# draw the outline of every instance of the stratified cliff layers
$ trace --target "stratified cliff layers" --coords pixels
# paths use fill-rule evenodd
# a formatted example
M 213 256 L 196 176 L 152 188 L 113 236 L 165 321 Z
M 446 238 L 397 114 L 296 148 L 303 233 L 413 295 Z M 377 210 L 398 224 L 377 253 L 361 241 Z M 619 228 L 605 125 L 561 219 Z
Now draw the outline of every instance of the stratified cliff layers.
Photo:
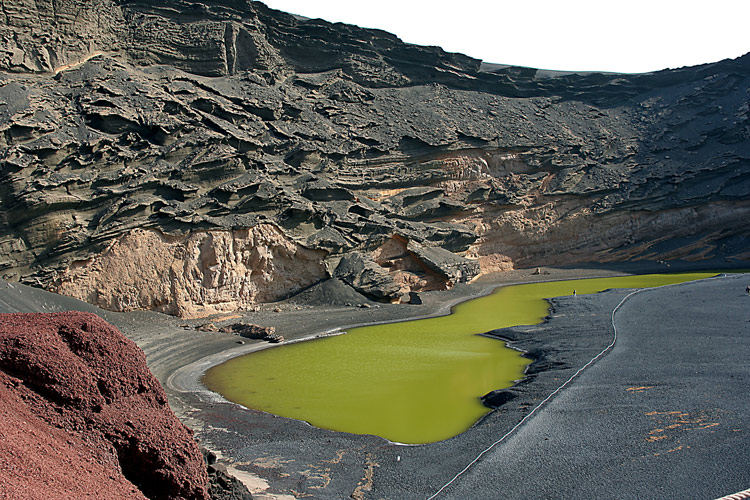
M 336 277 L 379 301 L 404 301 L 410 291 L 446 288 L 482 273 L 529 266 L 646 259 L 657 260 L 750 259 L 750 56 L 701 66 L 636 75 L 563 73 L 493 65 L 436 48 L 407 45 L 388 33 L 286 15 L 256 2 L 170 0 L 163 2 L 61 0 L 4 4 L 0 15 L 0 276 L 61 291 L 119 311 L 143 307 L 191 317 L 286 297 L 328 276 Z
M 203 457 L 189 430 L 179 422 L 170 409 L 163 389 L 147 368 L 144 354 L 115 328 L 93 314 L 73 312 L 45 314 L 0 314 L 0 459 L 0 481 L 2 492 L 10 498 L 111 498 L 206 499 L 208 477 Z
M 246 308 L 258 302 L 272 302 L 318 282 L 327 275 L 321 261 L 325 252 L 306 249 L 288 240 L 279 229 L 268 224 L 260 224 L 249 229 L 192 233 L 184 237 L 167 237 L 152 230 L 135 230 L 117 239 L 112 246 L 91 262 L 76 264 L 64 273 L 55 291 L 83 300 L 109 310 L 124 311 L 147 309 L 185 317 L 192 317 Z

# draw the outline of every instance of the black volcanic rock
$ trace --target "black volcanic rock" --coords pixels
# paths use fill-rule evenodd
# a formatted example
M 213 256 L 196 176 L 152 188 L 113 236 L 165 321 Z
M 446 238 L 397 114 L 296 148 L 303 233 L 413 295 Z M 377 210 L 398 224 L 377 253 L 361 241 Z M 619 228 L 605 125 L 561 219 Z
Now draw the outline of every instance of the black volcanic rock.
M 398 300 L 400 293 L 400 287 L 393 280 L 387 270 L 358 252 L 353 252 L 344 256 L 334 271 L 333 275 L 362 294 L 379 301 L 393 301 Z
M 277 334 L 274 327 L 266 327 L 246 322 L 239 322 L 222 327 L 219 331 L 226 333 L 233 333 L 245 338 L 252 339 L 266 340 L 272 343 L 276 343 L 283 342 L 284 339 L 282 335 Z
M 387 32 L 294 17 L 253 2 L 220 0 L 147 2 L 59 0 L 51 4 L 23 0 L 0 11 L 0 277 L 50 288 L 100 272 L 98 258 L 134 230 L 155 229 L 167 239 L 184 237 L 187 233 L 237 230 L 272 223 L 293 243 L 317 251 L 333 270 L 343 255 L 363 264 L 374 278 L 361 281 L 364 268 L 337 274 L 383 301 L 395 298 L 389 274 L 414 271 L 365 265 L 387 238 L 397 234 L 421 249 L 423 264 L 454 282 L 504 268 L 641 259 L 747 260 L 750 229 L 750 55 L 706 65 L 635 75 L 554 72 L 484 64 L 467 56 L 406 44 Z M 310 284 L 284 282 L 290 293 Z M 221 286 L 207 276 L 199 285 L 208 288 Z
M 478 261 L 464 258 L 440 247 L 426 247 L 411 240 L 407 245 L 407 251 L 411 253 L 421 263 L 428 269 L 440 275 L 447 281 L 453 283 L 457 283 L 469 281 L 480 272 Z
M 515 391 L 507 389 L 501 390 L 494 390 L 480 397 L 481 403 L 490 408 L 498 408 L 517 397 L 518 393 Z

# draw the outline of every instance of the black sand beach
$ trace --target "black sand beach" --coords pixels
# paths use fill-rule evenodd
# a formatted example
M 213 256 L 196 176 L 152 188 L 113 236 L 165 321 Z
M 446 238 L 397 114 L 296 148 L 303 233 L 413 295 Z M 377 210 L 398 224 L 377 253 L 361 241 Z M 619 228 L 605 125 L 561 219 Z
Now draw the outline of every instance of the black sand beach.
M 732 357 L 747 356 L 747 345 L 740 343 L 749 326 L 740 309 L 750 298 L 743 295 L 748 275 L 642 293 L 631 298 L 617 314 L 621 338 L 613 351 L 568 387 L 440 495 L 445 498 L 517 498 L 537 489 L 547 498 L 564 497 L 575 490 L 583 497 L 612 490 L 612 484 L 620 485 L 626 476 L 637 480 L 631 489 L 623 489 L 623 496 L 662 497 L 672 488 L 672 481 L 655 488 L 656 474 L 641 474 L 641 467 L 672 473 L 716 460 L 717 449 L 737 459 L 747 441 L 737 409 L 743 393 L 738 387 L 750 372 L 747 363 L 732 363 Z M 207 446 L 219 452 L 259 494 L 320 498 L 426 498 L 434 493 L 576 371 L 612 341 L 611 311 L 631 290 L 616 290 L 589 296 L 554 298 L 549 320 L 542 325 L 505 329 L 491 333 L 536 356 L 526 379 L 512 389 L 516 396 L 463 434 L 443 442 L 421 446 L 397 446 L 375 436 L 352 435 L 315 428 L 305 423 L 242 408 L 203 390 L 198 383 L 201 372 L 220 358 L 204 358 L 236 348 L 246 352 L 269 344 L 220 333 L 200 332 L 186 326 L 203 324 L 210 320 L 187 322 L 159 314 L 98 312 L 138 343 L 148 356 L 150 368 L 166 387 L 173 408 Z M 623 274 L 618 270 L 544 269 L 541 275 L 525 269 L 445 292 L 425 294 L 423 306 L 386 305 L 314 307 L 290 303 L 269 305 L 245 316 L 250 321 L 274 327 L 288 339 L 299 339 L 346 325 L 445 313 L 453 303 L 489 291 L 503 283 Z M 0 311 L 76 309 L 75 301 L 5 282 L 0 289 Z M 626 346 L 639 344 L 658 322 L 654 315 L 673 306 L 684 312 L 686 302 L 701 304 L 701 321 L 681 313 L 670 319 L 670 329 L 652 350 L 667 359 L 633 354 L 634 359 L 619 360 Z M 728 374 L 720 362 L 682 363 L 686 369 L 700 370 L 696 376 L 664 373 L 674 356 L 669 343 L 678 341 L 682 354 L 710 352 L 735 370 Z M 685 412 L 695 426 L 719 423 L 706 429 L 649 441 L 653 429 L 673 425 L 671 411 Z M 716 481 L 701 480 L 705 491 L 714 496 L 743 489 L 741 465 L 724 474 L 712 474 Z M 714 447 L 689 443 L 688 436 L 709 441 L 718 431 L 729 437 Z M 690 489 L 695 474 L 683 474 L 679 487 Z M 705 394 L 705 405 L 689 404 L 693 394 Z M 592 421 L 601 428 L 584 431 L 580 423 Z M 657 406 L 646 399 L 651 397 L 662 398 Z M 587 471 L 582 481 L 577 470 Z M 681 458 L 691 453 L 684 466 Z M 706 330 L 704 322 L 716 330 Z
M 747 390 L 750 371 L 750 296 L 744 293 L 748 274 L 647 290 L 631 297 L 615 315 L 619 339 L 612 352 L 591 368 L 515 433 L 445 491 L 443 498 L 521 498 L 530 495 L 543 498 L 715 498 L 747 489 L 750 471 L 750 451 L 747 424 Z

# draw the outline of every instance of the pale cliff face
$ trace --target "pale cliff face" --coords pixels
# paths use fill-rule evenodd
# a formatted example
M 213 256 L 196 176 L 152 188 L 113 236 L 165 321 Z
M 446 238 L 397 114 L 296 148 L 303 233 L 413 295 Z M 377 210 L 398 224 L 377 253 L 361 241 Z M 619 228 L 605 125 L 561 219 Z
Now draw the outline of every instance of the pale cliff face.
M 152 230 L 135 230 L 120 238 L 106 251 L 90 261 L 73 266 L 60 277 L 56 291 L 114 311 L 153 310 L 188 318 L 247 308 L 257 303 L 279 300 L 319 281 L 326 276 L 322 261 L 322 252 L 305 248 L 288 240 L 277 227 L 269 225 L 261 225 L 246 230 L 198 232 L 181 237 L 167 237 Z

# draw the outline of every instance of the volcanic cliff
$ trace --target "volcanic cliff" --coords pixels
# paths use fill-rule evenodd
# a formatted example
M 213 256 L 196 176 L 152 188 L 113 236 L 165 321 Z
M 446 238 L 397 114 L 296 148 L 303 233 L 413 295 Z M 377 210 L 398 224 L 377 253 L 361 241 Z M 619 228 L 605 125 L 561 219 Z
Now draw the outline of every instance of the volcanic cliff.
M 115 310 L 152 309 L 183 316 L 198 316 L 283 298 L 332 276 L 381 301 L 405 300 L 409 291 L 443 289 L 486 272 L 541 265 L 637 260 L 747 260 L 750 216 L 750 56 L 694 67 L 643 74 L 564 73 L 486 64 L 466 56 L 408 44 L 385 32 L 296 17 L 244 1 L 18 0 L 0 8 L 0 276 L 55 290 Z

